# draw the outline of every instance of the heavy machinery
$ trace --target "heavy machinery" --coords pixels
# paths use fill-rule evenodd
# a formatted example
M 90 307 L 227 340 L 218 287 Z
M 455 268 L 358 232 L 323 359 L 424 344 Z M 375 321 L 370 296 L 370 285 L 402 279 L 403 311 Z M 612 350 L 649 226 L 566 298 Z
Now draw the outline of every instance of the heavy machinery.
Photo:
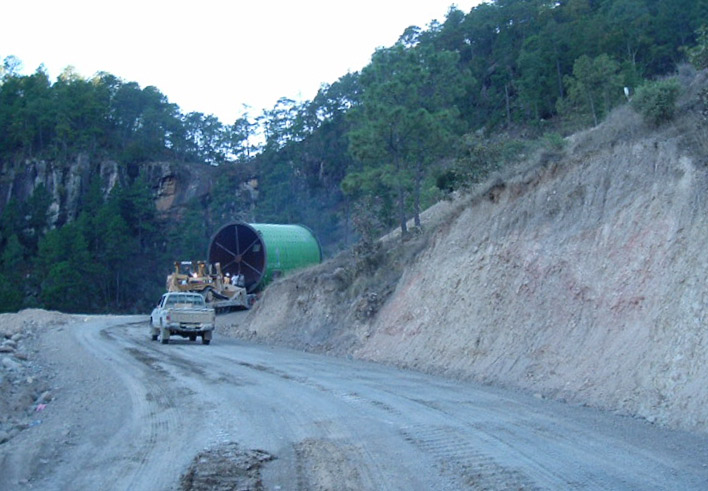
M 248 309 L 252 304 L 254 297 L 245 289 L 243 276 L 239 275 L 223 274 L 220 263 L 209 264 L 204 261 L 177 261 L 174 272 L 167 276 L 166 288 L 168 292 L 189 292 L 202 294 L 207 304 L 217 311 L 222 311 L 232 309 Z
M 187 292 L 200 293 L 209 305 L 217 311 L 250 308 L 258 293 L 271 281 L 291 271 L 322 262 L 322 252 L 320 243 L 310 229 L 301 225 L 251 224 L 233 222 L 222 226 L 213 236 L 208 247 L 208 261 L 187 261 L 175 262 L 175 271 L 167 277 L 167 292 Z

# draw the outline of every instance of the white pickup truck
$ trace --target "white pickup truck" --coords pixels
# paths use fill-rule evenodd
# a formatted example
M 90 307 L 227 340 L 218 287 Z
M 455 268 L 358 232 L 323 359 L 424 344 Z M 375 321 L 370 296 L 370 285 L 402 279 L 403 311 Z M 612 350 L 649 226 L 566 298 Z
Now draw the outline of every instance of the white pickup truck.
M 159 304 L 153 309 L 150 319 L 150 332 L 152 340 L 158 340 L 158 336 L 162 344 L 167 344 L 171 335 L 178 335 L 195 341 L 197 337 L 202 337 L 202 343 L 206 345 L 210 344 L 215 326 L 215 312 L 213 308 L 207 306 L 203 296 L 197 293 L 167 292 L 162 297 Z

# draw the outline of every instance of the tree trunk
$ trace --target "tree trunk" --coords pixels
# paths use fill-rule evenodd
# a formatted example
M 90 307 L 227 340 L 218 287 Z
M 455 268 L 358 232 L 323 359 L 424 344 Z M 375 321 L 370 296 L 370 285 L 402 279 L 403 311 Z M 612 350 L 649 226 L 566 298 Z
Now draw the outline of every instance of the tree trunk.
M 560 63 L 560 59 L 556 58 L 557 80 L 559 89 L 559 93 L 560 99 L 564 99 L 564 91 Z
M 119 304 L 120 284 L 120 272 L 116 270 L 115 278 L 116 282 L 115 287 L 115 292 L 116 296 L 115 297 L 115 307 L 118 308 Z
M 403 186 L 399 184 L 398 189 L 398 199 L 397 197 L 399 212 L 399 217 L 402 237 L 404 237 L 408 234 L 407 223 L 405 209 L 405 199 Z
M 589 90 L 586 89 L 586 94 L 591 110 L 594 122 L 594 126 L 598 126 L 598 118 L 596 113 L 595 104 L 592 96 Z
M 421 190 L 421 185 L 423 177 L 423 165 L 420 161 L 418 164 L 414 186 L 414 223 L 416 227 L 420 228 L 421 226 L 420 212 Z
M 506 111 L 507 125 L 511 126 L 510 102 L 510 98 L 508 86 L 510 84 L 504 84 L 505 94 Z
M 632 66 L 632 68 L 635 74 L 637 73 L 636 64 L 636 57 L 638 52 L 638 48 L 636 49 L 632 49 L 632 45 L 630 41 L 628 39 L 627 44 L 627 54 Z

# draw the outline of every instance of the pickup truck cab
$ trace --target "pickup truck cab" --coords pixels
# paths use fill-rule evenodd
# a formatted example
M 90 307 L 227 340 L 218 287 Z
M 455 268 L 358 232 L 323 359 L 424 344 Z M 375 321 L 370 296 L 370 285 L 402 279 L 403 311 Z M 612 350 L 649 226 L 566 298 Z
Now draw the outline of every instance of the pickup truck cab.
M 215 326 L 215 312 L 213 308 L 207 306 L 203 296 L 197 293 L 177 292 L 168 292 L 163 294 L 159 304 L 153 310 L 150 317 L 150 332 L 152 341 L 160 339 L 162 344 L 167 344 L 171 335 L 177 335 L 195 341 L 197 337 L 202 337 L 202 343 L 206 345 L 210 344 Z

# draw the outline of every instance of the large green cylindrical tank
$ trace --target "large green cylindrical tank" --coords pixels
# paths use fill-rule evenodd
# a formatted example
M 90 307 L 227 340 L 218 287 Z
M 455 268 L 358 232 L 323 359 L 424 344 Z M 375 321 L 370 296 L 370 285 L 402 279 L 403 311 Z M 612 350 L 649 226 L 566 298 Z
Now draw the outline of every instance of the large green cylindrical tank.
M 247 290 L 251 292 L 266 284 L 274 278 L 293 270 L 322 262 L 322 253 L 320 243 L 309 228 L 299 225 L 261 224 L 250 224 L 234 222 L 221 227 L 211 239 L 207 255 L 210 264 L 220 263 L 223 274 L 243 275 Z

